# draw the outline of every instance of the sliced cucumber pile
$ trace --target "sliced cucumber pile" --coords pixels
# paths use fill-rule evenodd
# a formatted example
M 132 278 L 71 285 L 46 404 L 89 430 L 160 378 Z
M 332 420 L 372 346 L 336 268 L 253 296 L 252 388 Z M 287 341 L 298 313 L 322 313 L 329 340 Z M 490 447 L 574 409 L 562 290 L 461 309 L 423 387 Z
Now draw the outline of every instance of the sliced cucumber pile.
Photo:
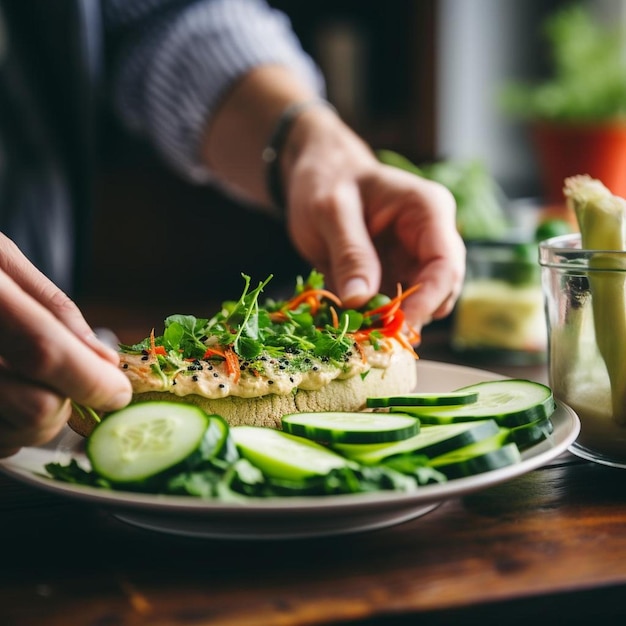
M 549 418 L 555 410 L 556 406 L 551 389 L 544 384 L 518 379 L 484 382 L 457 390 L 465 392 L 478 392 L 478 399 L 474 403 L 450 407 L 390 406 L 391 413 L 403 413 L 417 416 L 422 424 L 447 424 L 472 420 L 495 419 L 499 425 L 511 428 Z
M 556 406 L 550 388 L 535 382 L 508 379 L 471 385 L 448 393 L 425 393 L 369 398 L 370 411 L 301 413 L 284 415 L 281 430 L 249 426 L 230 427 L 220 416 L 207 414 L 197 407 L 179 402 L 141 402 L 108 415 L 88 437 L 86 449 L 92 470 L 84 470 L 74 461 L 68 465 L 48 464 L 46 468 L 52 477 L 75 483 L 114 489 L 125 489 L 223 499 L 304 495 L 322 495 L 390 490 L 407 491 L 429 483 L 465 477 L 506 467 L 521 460 L 521 451 L 551 436 L 554 427 L 550 418 Z
M 428 425 L 422 426 L 418 435 L 392 444 L 334 444 L 333 448 L 346 457 L 367 465 L 372 465 L 380 463 L 394 456 L 408 454 L 425 455 L 431 458 L 457 449 L 476 442 L 486 437 L 498 434 L 500 430 L 495 420 L 483 420 L 473 422 L 453 424 L 440 426 L 436 425 Z

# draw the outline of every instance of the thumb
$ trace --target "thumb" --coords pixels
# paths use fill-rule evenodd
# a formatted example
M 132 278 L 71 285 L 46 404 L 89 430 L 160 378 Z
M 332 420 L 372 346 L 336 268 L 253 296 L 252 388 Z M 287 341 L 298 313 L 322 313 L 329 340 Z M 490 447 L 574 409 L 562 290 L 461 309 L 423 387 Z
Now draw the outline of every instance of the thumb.
M 345 185 L 336 190 L 336 204 L 328 219 L 321 221 L 320 232 L 325 241 L 329 256 L 331 282 L 337 294 L 345 305 L 351 307 L 358 307 L 363 305 L 379 291 L 381 276 L 381 268 L 377 253 L 370 237 L 364 218 L 361 198 L 358 189 L 355 185 Z

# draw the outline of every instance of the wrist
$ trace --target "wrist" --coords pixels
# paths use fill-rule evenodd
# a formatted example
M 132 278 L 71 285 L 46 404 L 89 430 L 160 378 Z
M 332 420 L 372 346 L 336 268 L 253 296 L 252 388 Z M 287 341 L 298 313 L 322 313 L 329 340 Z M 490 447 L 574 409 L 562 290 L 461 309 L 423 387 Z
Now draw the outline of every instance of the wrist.
M 269 140 L 262 153 L 262 159 L 265 165 L 265 174 L 268 193 L 275 207 L 284 215 L 286 211 L 285 181 L 289 166 L 297 156 L 301 146 L 306 145 L 309 125 L 305 121 L 310 118 L 315 119 L 319 116 L 330 116 L 337 120 L 337 112 L 333 105 L 321 98 L 314 98 L 293 103 L 287 106 L 280 115 Z

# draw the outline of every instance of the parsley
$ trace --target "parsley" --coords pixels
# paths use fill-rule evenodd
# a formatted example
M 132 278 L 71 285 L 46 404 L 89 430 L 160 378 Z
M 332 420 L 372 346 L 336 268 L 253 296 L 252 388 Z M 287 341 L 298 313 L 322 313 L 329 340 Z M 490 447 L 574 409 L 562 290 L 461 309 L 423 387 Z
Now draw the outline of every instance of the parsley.
M 162 345 L 169 351 L 180 351 L 188 357 L 193 358 L 199 358 L 203 356 L 206 350 L 206 346 L 204 342 L 206 335 L 207 319 L 197 318 L 192 315 L 172 315 L 165 319 L 165 328 L 162 340 Z

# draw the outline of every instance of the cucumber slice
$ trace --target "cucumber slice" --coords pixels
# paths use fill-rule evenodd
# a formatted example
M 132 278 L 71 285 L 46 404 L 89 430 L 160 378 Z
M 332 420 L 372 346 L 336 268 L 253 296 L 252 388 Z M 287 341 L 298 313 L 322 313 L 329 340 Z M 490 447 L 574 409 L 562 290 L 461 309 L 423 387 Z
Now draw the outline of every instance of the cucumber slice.
M 504 429 L 499 434 L 471 445 L 434 458 L 430 462 L 430 466 L 441 472 L 449 479 L 465 477 L 509 466 L 521 462 L 521 456 L 516 443 L 507 443 L 508 432 Z
M 448 408 L 424 407 L 390 407 L 391 413 L 405 413 L 416 416 L 423 424 L 448 424 L 456 422 L 487 419 L 495 419 L 499 425 L 510 428 L 550 417 L 556 407 L 551 389 L 543 384 L 521 379 L 508 379 L 496 381 L 489 381 L 465 387 L 457 391 L 478 392 L 478 400 L 472 404 Z
M 379 443 L 402 440 L 416 435 L 419 431 L 419 421 L 414 417 L 407 415 L 391 415 L 387 413 L 353 412 L 313 412 L 290 414 L 282 417 L 283 430 L 292 434 L 327 443 Z
M 371 408 L 397 406 L 452 406 L 470 404 L 476 402 L 478 398 L 478 392 L 464 392 L 459 391 L 442 394 L 428 393 L 414 393 L 401 396 L 393 396 L 369 397 L 366 401 L 366 406 Z
M 272 429 L 252 426 L 239 426 L 231 428 L 231 434 L 242 456 L 246 458 L 268 476 L 275 478 L 289 480 L 298 480 L 315 476 L 324 476 L 334 469 L 352 466 L 348 460 L 321 445 L 307 439 Z
M 214 424 L 209 415 L 196 406 L 179 403 L 163 402 L 142 402 L 127 407 L 111 414 L 97 425 L 87 441 L 86 452 L 94 471 L 101 476 L 115 484 L 131 485 L 143 483 L 186 461 L 192 466 L 198 461 L 209 457 L 224 444 L 224 432 L 216 420 Z
M 546 418 L 510 429 L 508 440 L 517 444 L 520 450 L 524 449 L 542 441 L 550 436 L 554 429 L 553 422 L 548 418 Z
M 346 457 L 366 465 L 378 464 L 391 457 L 404 454 L 424 455 L 432 458 L 468 445 L 499 433 L 499 427 L 493 419 L 446 425 L 427 425 L 420 428 L 419 434 L 406 440 L 387 444 L 336 444 L 332 447 Z

